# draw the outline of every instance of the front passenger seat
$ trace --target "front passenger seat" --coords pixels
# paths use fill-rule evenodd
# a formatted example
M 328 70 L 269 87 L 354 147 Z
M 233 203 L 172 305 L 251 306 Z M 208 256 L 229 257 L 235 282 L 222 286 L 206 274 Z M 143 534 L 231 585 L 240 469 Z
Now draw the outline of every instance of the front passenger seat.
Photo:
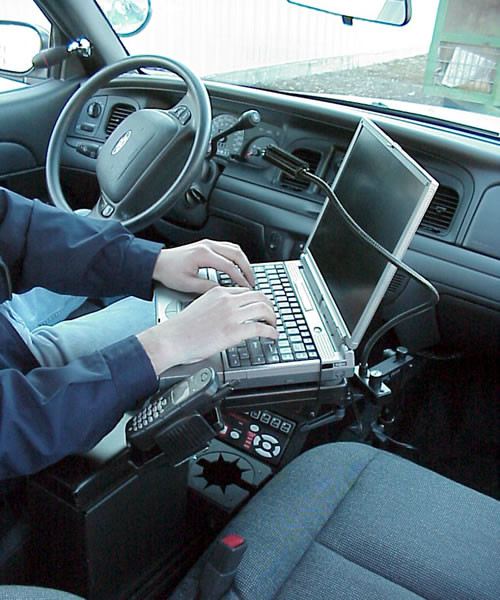
M 247 539 L 248 547 L 238 568 L 232 587 L 223 597 L 228 600 L 395 600 L 402 599 L 497 600 L 500 596 L 500 505 L 497 501 L 387 452 L 357 443 L 334 443 L 314 448 L 296 459 L 275 476 L 242 510 L 225 529 L 222 535 L 234 533 Z M 170 600 L 194 600 L 197 596 L 201 570 L 209 551 L 179 585 Z
M 47 588 L 15 585 L 0 585 L 0 600 L 83 600 L 83 599 L 67 592 Z

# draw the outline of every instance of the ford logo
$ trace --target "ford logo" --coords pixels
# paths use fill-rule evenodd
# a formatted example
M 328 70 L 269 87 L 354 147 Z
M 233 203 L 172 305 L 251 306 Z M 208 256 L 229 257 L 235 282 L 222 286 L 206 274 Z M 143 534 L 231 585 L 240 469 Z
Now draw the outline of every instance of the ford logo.
M 125 134 L 124 133 L 116 143 L 111 152 L 112 156 L 118 153 L 124 146 L 127 142 L 131 135 L 132 131 L 128 130 Z

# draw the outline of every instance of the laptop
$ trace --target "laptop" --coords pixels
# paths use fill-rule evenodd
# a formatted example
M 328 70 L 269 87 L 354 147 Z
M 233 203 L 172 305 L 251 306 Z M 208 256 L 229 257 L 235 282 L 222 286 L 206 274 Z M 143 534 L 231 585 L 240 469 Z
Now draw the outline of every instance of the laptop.
M 278 341 L 254 338 L 198 364 L 178 366 L 164 374 L 170 384 L 204 366 L 212 366 L 223 381 L 239 379 L 239 388 L 255 388 L 312 383 L 333 385 L 353 375 L 356 362 L 355 353 L 397 269 L 351 231 L 328 199 L 324 204 L 299 260 L 253 264 L 257 287 L 273 301 L 277 315 Z M 439 184 L 397 144 L 369 119 L 362 118 L 356 130 L 332 185 L 334 192 L 346 210 L 368 234 L 398 258 L 402 259 Z M 160 286 L 154 291 L 157 323 L 169 318 L 183 308 L 193 298 Z M 231 286 L 229 277 L 210 268 L 200 270 L 200 275 Z

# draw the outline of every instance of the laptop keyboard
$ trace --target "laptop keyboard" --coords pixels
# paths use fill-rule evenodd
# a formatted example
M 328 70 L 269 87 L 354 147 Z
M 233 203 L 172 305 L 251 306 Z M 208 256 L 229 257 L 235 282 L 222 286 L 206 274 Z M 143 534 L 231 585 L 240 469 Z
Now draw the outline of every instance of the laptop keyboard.
M 276 325 L 279 335 L 278 341 L 267 338 L 251 338 L 236 346 L 230 347 L 226 351 L 230 367 L 240 367 L 317 359 L 318 354 L 305 319 L 290 282 L 284 266 L 277 264 L 259 265 L 253 267 L 256 283 L 255 288 L 263 293 L 273 304 L 276 315 Z M 227 274 L 218 272 L 219 283 L 224 286 L 235 286 L 234 282 Z

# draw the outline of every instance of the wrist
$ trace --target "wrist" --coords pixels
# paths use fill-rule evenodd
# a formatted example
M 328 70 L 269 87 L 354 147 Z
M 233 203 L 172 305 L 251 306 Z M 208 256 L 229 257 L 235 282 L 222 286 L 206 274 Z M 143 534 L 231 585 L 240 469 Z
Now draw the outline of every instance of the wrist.
M 161 274 L 163 267 L 163 263 L 165 259 L 167 250 L 166 249 L 162 249 L 159 253 L 156 262 L 155 262 L 152 275 L 153 281 L 161 281 Z
M 176 364 L 175 358 L 170 353 L 171 344 L 166 344 L 164 336 L 159 331 L 160 327 L 154 327 L 135 335 L 142 346 L 151 363 L 152 366 L 157 376 L 158 376 L 163 372 Z

